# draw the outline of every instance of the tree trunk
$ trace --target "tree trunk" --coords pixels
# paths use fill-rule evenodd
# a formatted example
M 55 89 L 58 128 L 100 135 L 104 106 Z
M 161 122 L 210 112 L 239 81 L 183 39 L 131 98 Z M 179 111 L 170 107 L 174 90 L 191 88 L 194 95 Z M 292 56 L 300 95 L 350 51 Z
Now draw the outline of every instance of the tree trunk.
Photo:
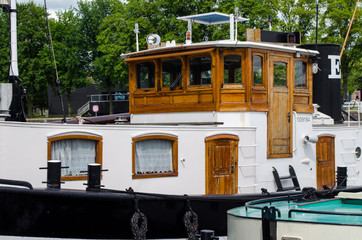
M 31 98 L 29 97 L 27 97 L 27 102 L 28 118 L 32 118 L 33 116 L 33 102 Z
M 67 91 L 67 101 L 68 115 L 70 117 L 72 113 L 71 100 L 71 91 Z

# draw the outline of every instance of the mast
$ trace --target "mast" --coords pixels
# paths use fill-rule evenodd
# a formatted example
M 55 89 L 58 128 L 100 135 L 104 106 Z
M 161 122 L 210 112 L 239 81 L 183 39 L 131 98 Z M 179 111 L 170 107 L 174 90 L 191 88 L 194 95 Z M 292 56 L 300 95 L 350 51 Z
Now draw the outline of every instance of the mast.
M 13 89 L 12 100 L 10 108 L 10 117 L 6 120 L 15 121 L 21 121 L 26 122 L 25 115 L 23 110 L 22 101 L 23 89 L 21 85 L 21 81 L 19 77 L 18 63 L 17 38 L 17 19 L 16 0 L 10 0 L 10 7 L 9 11 L 10 15 L 10 58 L 9 79 L 9 83 L 13 84 Z
M 342 47 L 340 55 L 340 59 L 342 59 L 343 52 L 348 38 L 349 34 L 354 18 L 356 12 L 358 7 L 359 0 L 357 0 L 356 6 L 355 7 L 354 12 L 352 16 L 352 18 L 350 22 L 348 30 L 345 38 L 344 43 Z

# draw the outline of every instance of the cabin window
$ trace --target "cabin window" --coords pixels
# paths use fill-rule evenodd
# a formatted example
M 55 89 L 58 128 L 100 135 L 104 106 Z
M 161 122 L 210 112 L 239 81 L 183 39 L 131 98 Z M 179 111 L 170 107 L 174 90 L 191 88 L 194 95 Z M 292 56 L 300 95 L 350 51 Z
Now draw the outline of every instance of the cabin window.
M 67 135 L 65 136 L 52 138 L 48 139 L 48 160 L 60 160 L 63 167 L 69 167 L 61 170 L 62 180 L 86 180 L 87 176 L 81 171 L 87 171 L 89 163 L 101 163 L 101 151 L 102 145 L 100 137 L 81 135 L 73 136 L 75 135 Z
M 175 88 L 173 87 L 181 86 L 182 78 L 182 61 L 179 59 L 168 59 L 170 60 L 166 60 L 162 61 L 162 87 L 166 87 Z
M 168 136 L 146 136 L 146 137 L 133 138 L 133 178 L 143 178 L 160 177 L 177 176 L 177 138 Z
M 253 56 L 253 80 L 254 84 L 263 84 L 262 67 L 263 67 L 262 64 L 263 58 L 260 56 Z
M 287 64 L 284 62 L 274 62 L 274 86 L 286 86 L 287 82 Z
M 211 56 L 202 56 L 200 57 L 194 57 L 190 59 L 189 64 L 189 71 L 190 85 L 204 85 L 211 84 L 211 64 L 212 60 Z
M 242 77 L 241 60 L 241 56 L 239 55 L 234 54 L 232 55 L 228 55 L 224 56 L 224 84 L 235 83 L 237 83 L 241 84 L 242 82 Z
M 307 87 L 306 70 L 306 62 L 302 61 L 295 61 L 295 87 L 298 88 L 305 88 Z
M 155 87 L 155 64 L 152 62 L 143 62 L 145 63 L 140 63 L 136 65 L 137 73 L 137 87 L 138 89 L 153 88 Z

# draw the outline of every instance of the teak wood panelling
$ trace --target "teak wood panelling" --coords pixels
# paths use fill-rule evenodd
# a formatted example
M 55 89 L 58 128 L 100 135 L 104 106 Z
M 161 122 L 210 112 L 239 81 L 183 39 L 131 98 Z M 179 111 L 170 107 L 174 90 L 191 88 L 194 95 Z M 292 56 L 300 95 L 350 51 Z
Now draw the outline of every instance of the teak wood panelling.
M 269 67 L 268 60 L 268 56 L 266 51 L 258 50 L 253 50 L 251 51 L 250 62 L 250 70 L 249 74 L 251 87 L 251 110 L 254 111 L 268 111 L 268 94 L 267 96 L 268 90 L 268 65 Z M 254 84 L 253 67 L 253 57 L 256 56 L 260 56 L 262 59 L 262 84 Z
M 268 149 L 267 154 L 268 158 L 292 157 L 292 124 L 293 120 L 292 103 L 293 89 L 291 65 L 291 57 L 287 56 L 283 56 L 271 55 L 269 63 L 269 110 L 267 120 Z M 274 62 L 281 62 L 286 63 L 286 86 L 274 86 Z
M 294 100 L 293 105 L 294 111 L 301 113 L 312 113 L 314 110 L 312 103 L 313 105 L 313 80 L 312 65 L 310 60 L 309 62 L 307 58 L 297 58 L 292 62 L 301 60 L 304 61 L 307 65 L 306 69 L 307 83 L 307 87 L 305 88 L 294 88 L 294 92 L 293 96 Z M 294 71 L 295 69 L 293 67 L 293 76 L 295 75 Z
M 229 135 L 217 135 L 205 139 L 206 162 L 205 181 L 205 194 L 236 194 L 238 191 L 238 145 L 239 139 L 237 136 Z
M 334 146 L 335 136 L 319 136 L 316 145 L 316 150 L 317 184 L 317 189 L 323 189 L 323 186 L 326 185 L 330 188 L 334 187 L 335 179 L 335 144 Z
M 313 85 L 312 80 L 311 63 L 307 57 L 295 58 L 294 54 L 284 53 L 275 51 L 249 48 L 208 48 L 206 49 L 156 55 L 127 59 L 129 66 L 130 113 L 152 113 L 175 112 L 216 111 L 261 111 L 266 112 L 270 111 L 270 102 L 273 98 L 272 79 L 270 65 L 272 61 L 275 57 L 284 57 L 288 58 L 288 91 L 287 95 L 288 111 L 291 110 L 302 113 L 309 113 L 313 112 L 312 99 L 312 89 Z M 191 57 L 205 56 L 209 54 L 212 58 L 211 69 L 211 84 L 205 85 L 189 85 L 189 71 L 188 64 Z M 182 84 L 172 90 L 168 87 L 162 87 L 162 61 L 173 58 L 177 58 L 182 60 Z M 242 68 L 242 83 L 224 83 L 224 55 L 236 54 L 241 56 Z M 136 64 L 146 61 L 152 61 L 155 65 L 155 88 L 143 89 L 137 89 L 136 70 Z M 294 88 L 294 61 L 302 60 L 307 62 L 307 88 Z M 253 56 L 258 56 L 262 57 L 262 66 L 263 84 L 254 84 L 253 71 Z

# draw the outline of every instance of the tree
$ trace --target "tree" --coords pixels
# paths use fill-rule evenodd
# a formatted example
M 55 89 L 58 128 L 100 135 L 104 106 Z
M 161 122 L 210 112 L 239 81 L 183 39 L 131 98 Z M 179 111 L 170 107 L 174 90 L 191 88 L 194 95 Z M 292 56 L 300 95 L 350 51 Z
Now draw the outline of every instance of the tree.
M 51 23 L 54 49 L 61 86 L 62 91 L 67 94 L 68 106 L 68 114 L 71 115 L 72 111 L 70 103 L 72 91 L 78 88 L 84 87 L 93 82 L 87 76 L 88 51 L 81 46 L 84 41 L 84 37 L 80 28 L 80 20 L 76 14 L 74 9 L 71 9 L 58 13 L 59 20 Z
M 47 44 L 46 29 L 46 25 L 44 17 L 44 11 L 43 7 L 36 5 L 32 0 L 31 2 L 18 4 L 17 8 L 19 12 L 17 19 L 18 31 L 18 55 L 20 80 L 22 80 L 22 85 L 27 88 L 26 102 L 27 106 L 27 113 L 30 118 L 33 114 L 33 110 L 35 107 L 44 108 L 47 106 L 47 79 L 49 79 L 49 72 L 44 71 L 47 60 L 46 56 L 43 54 L 44 48 Z
M 9 22 L 9 14 L 3 12 L 0 8 L 0 34 L 2 37 L 2 41 L 0 41 L 0 82 L 8 82 L 9 76 L 10 56 L 10 52 L 9 31 L 9 27 L 10 29 Z

